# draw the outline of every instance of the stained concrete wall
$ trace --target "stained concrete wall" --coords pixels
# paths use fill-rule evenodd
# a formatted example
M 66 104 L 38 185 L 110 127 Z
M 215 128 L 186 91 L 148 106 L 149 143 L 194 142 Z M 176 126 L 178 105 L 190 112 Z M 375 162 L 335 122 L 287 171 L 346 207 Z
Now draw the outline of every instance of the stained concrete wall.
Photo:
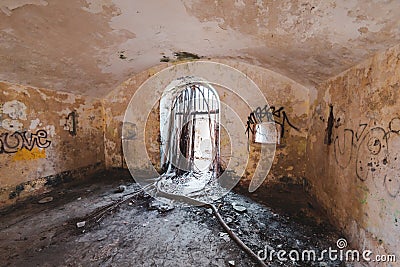
M 369 60 L 321 84 L 318 88 L 318 94 L 312 108 L 312 123 L 310 129 L 308 144 L 308 164 L 307 173 L 311 183 L 311 191 L 326 208 L 336 224 L 342 228 L 351 242 L 360 248 L 374 249 L 376 253 L 386 251 L 400 256 L 400 200 L 400 97 L 399 93 L 400 83 L 400 47 L 398 46 L 377 55 Z M 332 107 L 332 114 L 330 117 L 330 103 Z
M 103 119 L 101 101 L 93 99 L 88 99 L 82 96 L 13 84 L 0 81 L 0 206 L 11 204 L 28 196 L 45 192 L 55 185 L 104 167 Z M 74 115 L 76 123 L 75 132 L 72 123 Z
M 297 83 L 279 74 L 262 68 L 232 60 L 211 60 L 226 64 L 235 68 L 242 72 L 257 84 L 261 91 L 267 99 L 270 106 L 274 106 L 276 110 L 283 108 L 278 112 L 274 113 L 275 120 L 281 124 L 285 123 L 285 130 L 281 143 L 277 148 L 275 160 L 267 181 L 276 180 L 283 177 L 291 177 L 298 182 L 305 176 L 305 159 L 309 103 L 309 90 Z M 130 100 L 140 86 L 148 79 L 164 68 L 171 66 L 171 64 L 162 64 L 136 75 L 119 86 L 103 99 L 105 114 L 105 158 L 107 167 L 126 167 L 123 158 L 121 138 L 121 129 L 125 111 Z M 155 104 L 149 116 L 143 114 L 142 118 L 146 123 L 145 136 L 147 152 L 154 166 L 159 167 L 160 156 L 159 133 L 159 102 Z M 223 160 L 229 160 L 230 151 L 234 156 L 237 152 L 226 149 L 232 141 L 247 143 L 247 136 L 244 129 L 239 139 L 229 140 L 227 135 L 222 132 L 221 139 Z M 250 159 L 243 182 L 248 183 L 259 160 L 259 147 L 255 144 L 251 145 Z M 225 92 L 220 88 L 216 87 L 222 102 L 232 106 L 239 105 L 231 93 Z M 244 108 L 238 112 L 245 130 L 247 118 L 251 111 Z M 142 112 L 143 108 L 139 105 L 132 112 Z M 142 129 L 134 129 L 138 131 Z

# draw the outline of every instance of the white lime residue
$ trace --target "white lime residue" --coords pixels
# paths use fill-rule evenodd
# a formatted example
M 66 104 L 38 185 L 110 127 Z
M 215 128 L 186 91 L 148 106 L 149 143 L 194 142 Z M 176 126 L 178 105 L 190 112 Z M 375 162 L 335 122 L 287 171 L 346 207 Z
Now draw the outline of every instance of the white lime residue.
M 37 128 L 37 127 L 41 125 L 40 121 L 41 120 L 37 118 L 37 119 L 32 120 L 29 128 L 32 130 Z
M 7 114 L 10 118 L 16 120 L 18 119 L 25 120 L 27 119 L 26 114 L 26 110 L 27 108 L 25 104 L 21 102 L 16 100 L 11 100 L 13 101 L 6 102 L 4 103 L 3 108 L 3 114 Z

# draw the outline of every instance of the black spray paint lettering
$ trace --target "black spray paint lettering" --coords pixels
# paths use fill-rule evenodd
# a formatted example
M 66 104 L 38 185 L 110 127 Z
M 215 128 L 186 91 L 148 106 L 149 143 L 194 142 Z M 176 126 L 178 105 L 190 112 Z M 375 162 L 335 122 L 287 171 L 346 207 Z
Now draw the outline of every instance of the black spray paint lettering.
M 356 172 L 357 176 L 360 180 L 365 181 L 370 177 L 373 179 L 380 178 L 380 172 L 384 169 L 387 164 L 387 137 L 385 129 L 378 127 L 374 127 L 367 132 L 363 137 L 360 142 L 357 149 L 356 166 Z
M 8 133 L 4 133 L 0 134 L 0 154 L 6 153 L 7 154 L 15 153 L 24 148 L 30 151 L 35 147 L 42 148 L 46 148 L 50 146 L 51 142 L 47 139 L 48 135 L 45 130 L 38 130 L 35 134 L 31 133 L 30 135 L 27 131 L 21 132 L 17 131 L 12 134 Z
M 75 136 L 77 133 L 77 112 L 75 111 L 73 111 L 69 113 L 66 118 L 66 122 L 64 126 L 64 129 L 68 131 L 70 135 Z
M 343 137 L 336 136 L 334 140 L 334 150 L 335 160 L 338 165 L 343 169 L 347 168 L 351 161 L 353 156 L 353 150 L 358 148 L 358 144 L 360 140 L 364 135 L 366 129 L 368 125 L 367 123 L 360 123 L 356 132 L 352 129 L 346 128 L 343 131 Z M 346 151 L 351 151 L 347 154 Z M 338 128 L 341 126 L 337 127 Z
M 249 140 L 249 137 L 250 131 L 253 135 L 254 133 L 254 131 L 252 126 L 258 123 L 259 123 L 259 121 L 255 115 L 252 111 L 248 117 L 247 122 L 247 126 L 245 134 L 246 133 L 248 137 Z
M 392 197 L 398 196 L 400 192 L 400 153 L 399 149 L 400 145 L 400 118 L 395 117 L 391 120 L 387 130 L 381 127 L 373 127 L 367 130 L 368 124 L 365 123 L 359 124 L 357 131 L 347 128 L 343 130 L 343 135 L 340 139 L 338 135 L 334 139 L 334 152 L 336 163 L 343 169 L 347 168 L 350 164 L 354 155 L 356 160 L 355 165 L 357 178 L 364 182 L 368 179 L 372 179 L 378 190 L 384 190 Z
M 249 116 L 248 116 L 246 132 L 249 138 L 249 134 L 251 131 L 254 135 L 253 126 L 258 123 L 262 123 L 263 121 L 270 122 L 274 121 L 276 124 L 280 125 L 281 129 L 281 138 L 285 137 L 284 136 L 285 130 L 285 126 L 287 125 L 299 132 L 299 129 L 290 122 L 286 112 L 284 110 L 284 106 L 277 109 L 273 106 L 269 107 L 270 106 L 266 105 L 262 108 L 258 106 L 255 111 L 251 112 Z
M 331 143 L 332 145 L 332 132 L 334 124 L 333 106 L 331 103 L 329 106 L 329 114 L 326 131 L 325 133 L 324 144 L 330 145 Z
M 349 129 L 344 129 L 343 134 L 343 138 L 339 140 L 339 136 L 336 136 L 334 142 L 334 153 L 336 162 L 342 169 L 347 168 L 351 161 L 352 156 L 352 152 L 348 153 L 345 152 L 348 150 L 352 151 L 353 150 L 354 140 L 354 134 L 353 130 Z
M 400 164 L 398 163 L 399 157 L 400 136 L 399 133 L 389 130 L 388 131 L 381 127 L 375 127 L 370 129 L 361 140 L 357 150 L 356 165 L 356 172 L 357 176 L 361 181 L 365 181 L 368 179 L 372 179 L 377 189 L 385 191 L 392 197 L 395 198 L 399 194 L 400 188 Z

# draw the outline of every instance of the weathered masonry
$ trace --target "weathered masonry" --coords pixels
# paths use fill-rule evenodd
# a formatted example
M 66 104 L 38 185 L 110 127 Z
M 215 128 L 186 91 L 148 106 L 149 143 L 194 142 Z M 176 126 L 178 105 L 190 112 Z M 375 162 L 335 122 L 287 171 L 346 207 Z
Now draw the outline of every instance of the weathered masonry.
M 64 186 L 87 181 L 89 177 L 108 171 L 129 170 L 132 176 L 148 175 L 181 178 L 192 187 L 176 189 L 193 194 L 224 173 L 230 175 L 224 183 L 237 191 L 245 191 L 256 201 L 265 198 L 261 193 L 272 188 L 298 186 L 320 207 L 327 219 L 349 243 L 349 247 L 397 257 L 398 263 L 382 263 L 378 266 L 398 266 L 400 259 L 400 14 L 400 1 L 316 1 L 247 1 L 175 0 L 171 1 L 87 0 L 55 1 L 37 0 L 0 1 L 0 209 L 15 211 L 33 199 L 40 198 Z

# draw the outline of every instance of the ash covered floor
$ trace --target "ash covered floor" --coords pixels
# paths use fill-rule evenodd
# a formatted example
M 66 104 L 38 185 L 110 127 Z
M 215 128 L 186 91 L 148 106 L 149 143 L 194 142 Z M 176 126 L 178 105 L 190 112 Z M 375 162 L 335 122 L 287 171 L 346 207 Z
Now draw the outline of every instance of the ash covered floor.
M 138 186 L 134 183 L 128 172 L 116 170 L 97 174 L 81 183 L 66 184 L 37 199 L 32 198 L 0 213 L 0 266 L 231 266 L 256 266 L 256 263 L 231 240 L 213 215 L 211 210 L 203 207 L 176 207 L 170 210 L 159 204 L 146 194 L 142 193 L 123 203 L 117 208 L 99 217 L 90 216 L 103 207 L 119 200 L 138 190 Z M 300 185 L 288 185 L 262 189 L 248 196 L 233 191 L 215 203 L 228 226 L 255 252 L 266 249 L 305 250 L 315 249 L 317 251 L 336 247 L 336 241 L 340 235 L 328 222 L 316 205 L 303 191 Z M 314 262 L 305 262 L 279 261 L 275 256 L 273 261 L 265 260 L 268 266 L 346 266 L 339 261 L 332 262 L 327 259 Z M 42 204 L 37 202 L 44 197 L 53 197 L 52 201 Z M 127 188 L 118 194 L 115 189 L 122 184 Z M 85 226 L 78 228 L 77 223 L 84 221 Z

